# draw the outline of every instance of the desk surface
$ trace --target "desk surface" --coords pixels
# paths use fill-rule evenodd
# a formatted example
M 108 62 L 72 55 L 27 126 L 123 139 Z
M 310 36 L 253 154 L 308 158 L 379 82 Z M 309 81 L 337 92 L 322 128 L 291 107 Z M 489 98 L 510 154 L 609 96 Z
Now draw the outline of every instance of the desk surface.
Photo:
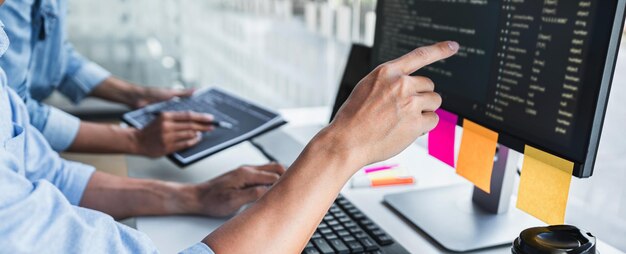
M 380 226 L 412 253 L 447 253 L 438 247 L 427 237 L 402 220 L 382 204 L 383 195 L 417 189 L 423 189 L 456 184 L 470 184 L 456 175 L 453 169 L 429 156 L 423 146 L 425 139 L 421 138 L 415 144 L 399 155 L 389 160 L 388 163 L 398 163 L 417 177 L 417 185 L 405 187 L 391 187 L 372 189 L 353 189 L 345 186 L 341 193 L 350 200 Z M 249 143 L 243 143 L 239 145 L 210 157 L 183 170 L 179 169 L 165 158 L 154 160 L 136 157 L 128 157 L 129 175 L 133 177 L 161 179 L 182 182 L 200 182 L 214 177 L 243 164 L 261 164 L 268 161 Z M 137 229 L 147 234 L 155 243 L 162 253 L 175 253 L 199 241 L 227 220 L 219 219 L 184 216 L 170 216 L 168 217 L 141 217 L 136 220 Z M 280 113 L 291 123 L 284 129 L 288 133 L 293 134 L 298 141 L 307 141 L 311 137 L 297 131 L 298 126 L 317 124 L 324 124 L 324 119 L 328 119 L 329 111 L 325 108 L 284 110 Z M 510 253 L 509 246 L 481 251 L 475 253 Z M 605 244 L 599 243 L 602 253 L 622 253 Z M 466 198 L 471 198 L 471 192 Z

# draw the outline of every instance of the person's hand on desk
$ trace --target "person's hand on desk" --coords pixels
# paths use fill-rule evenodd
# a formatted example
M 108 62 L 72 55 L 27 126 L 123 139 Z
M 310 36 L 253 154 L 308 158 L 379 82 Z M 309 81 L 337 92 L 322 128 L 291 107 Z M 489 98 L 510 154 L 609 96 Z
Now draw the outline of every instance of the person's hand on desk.
M 243 205 L 251 203 L 255 201 L 265 194 L 276 181 L 285 173 L 285 169 L 282 165 L 275 163 L 272 163 L 260 166 L 243 166 L 207 182 L 193 186 L 197 202 L 193 213 L 213 217 L 222 217 L 231 215 L 239 210 Z
M 89 182 L 81 201 L 80 206 L 98 210 L 108 214 L 117 219 L 139 216 L 166 215 L 197 215 L 213 217 L 222 217 L 231 215 L 239 210 L 242 206 L 254 202 L 268 191 L 269 187 L 275 183 L 286 170 L 279 164 L 272 163 L 267 165 L 257 166 L 243 166 L 206 182 L 195 184 L 185 184 L 155 180 L 137 179 L 114 176 L 100 172 L 95 172 Z
M 258 201 L 249 208 L 206 237 L 203 241 L 217 253 L 300 253 L 343 186 L 355 172 L 363 166 L 389 158 L 401 152 L 417 138 L 435 127 L 439 119 L 434 112 L 441 104 L 441 97 L 434 92 L 434 84 L 430 79 L 423 77 L 413 77 L 409 75 L 421 68 L 456 54 L 459 48 L 459 44 L 452 42 L 443 42 L 433 45 L 417 49 L 397 59 L 381 65 L 360 82 L 338 113 L 334 121 L 317 135 L 307 146 L 280 181 Z

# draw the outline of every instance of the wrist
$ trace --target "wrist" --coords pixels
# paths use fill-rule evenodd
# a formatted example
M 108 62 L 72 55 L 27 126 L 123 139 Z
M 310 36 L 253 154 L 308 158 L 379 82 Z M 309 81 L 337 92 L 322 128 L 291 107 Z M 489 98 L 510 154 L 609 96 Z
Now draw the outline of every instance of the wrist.
M 123 95 L 123 101 L 122 103 L 132 108 L 138 108 L 138 101 L 144 96 L 145 92 L 145 88 L 140 86 L 134 85 L 126 81 L 120 79 L 116 79 L 116 83 L 117 83 L 120 90 L 120 94 Z
M 318 158 L 323 158 L 324 161 L 332 165 L 338 166 L 332 170 L 342 174 L 346 174 L 348 178 L 361 168 L 367 164 L 367 157 L 364 152 L 359 151 L 358 147 L 351 145 L 350 141 L 346 139 L 347 136 L 329 126 L 316 135 L 306 148 L 305 152 L 307 152 Z M 335 170 L 338 168 L 347 169 L 345 170 Z
M 127 144 L 125 147 L 126 147 L 126 153 L 131 154 L 139 155 L 143 155 L 142 151 L 142 147 L 140 144 L 140 140 L 141 130 L 134 128 L 128 127 L 130 128 L 127 128 L 123 129 L 125 135 L 125 139 Z
M 166 202 L 166 208 L 169 214 L 200 214 L 202 205 L 199 196 L 199 191 L 197 185 L 187 184 L 173 183 L 169 183 L 174 190 L 175 197 L 171 199 L 171 202 Z
M 138 86 L 132 84 L 124 80 L 112 76 L 108 78 L 99 86 L 102 89 L 97 89 L 99 97 L 100 97 L 124 104 L 132 108 L 136 108 L 137 100 L 142 97 L 145 92 L 145 88 Z

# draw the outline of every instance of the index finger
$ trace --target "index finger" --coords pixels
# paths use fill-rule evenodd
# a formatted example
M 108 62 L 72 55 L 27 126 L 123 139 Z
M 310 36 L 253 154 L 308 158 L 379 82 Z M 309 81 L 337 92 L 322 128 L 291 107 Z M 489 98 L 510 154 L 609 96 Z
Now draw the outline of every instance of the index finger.
M 208 123 L 212 121 L 213 121 L 214 117 L 212 115 L 208 114 L 199 113 L 191 111 L 170 111 L 168 112 L 162 112 L 161 115 L 164 119 L 169 120 L 175 121 L 194 122 Z
M 418 48 L 391 62 L 392 65 L 396 65 L 405 74 L 411 74 L 420 69 L 426 66 L 436 62 L 450 57 L 457 53 L 460 47 L 458 43 L 453 41 L 444 41 L 446 42 L 441 42 L 431 45 Z

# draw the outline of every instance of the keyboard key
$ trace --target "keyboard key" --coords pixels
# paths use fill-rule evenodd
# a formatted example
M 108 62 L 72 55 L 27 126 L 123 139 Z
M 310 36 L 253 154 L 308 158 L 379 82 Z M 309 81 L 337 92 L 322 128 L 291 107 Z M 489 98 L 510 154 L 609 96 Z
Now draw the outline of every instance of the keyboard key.
M 386 235 L 386 234 L 383 230 L 379 229 L 377 230 L 375 230 L 370 233 L 375 236 Z
M 352 253 L 359 253 L 364 251 L 365 250 L 363 245 L 360 242 L 356 241 L 347 241 L 346 244 L 350 249 Z
M 328 221 L 325 223 L 329 224 L 327 225 L 332 227 L 337 225 L 340 223 L 336 220 L 332 220 Z
M 356 236 L 357 235 L 361 234 L 366 235 L 360 228 L 356 227 L 352 228 L 349 228 L 348 230 L 351 234 Z
M 322 219 L 325 221 L 329 221 L 334 220 L 334 217 L 331 215 L 327 215 Z
M 303 251 L 302 253 L 305 254 L 319 254 L 322 252 L 319 252 L 316 248 L 312 246 L 313 247 L 306 247 Z
M 332 231 L 330 228 L 324 228 L 326 229 L 322 229 L 318 232 L 321 233 L 323 235 L 329 234 L 333 232 Z
M 393 244 L 394 242 L 392 238 L 385 234 L 383 235 L 378 235 L 374 237 L 374 238 L 378 244 L 385 246 L 388 245 Z
M 329 241 L 331 245 L 336 251 L 336 253 L 343 254 L 348 254 L 350 250 L 340 239 L 336 239 L 332 240 L 329 240 Z
M 352 222 L 352 220 L 346 216 L 337 216 L 337 217 L 339 221 L 339 222 L 344 223 Z
M 366 218 L 367 219 L 363 219 L 359 221 L 359 224 L 366 226 L 364 225 L 370 225 L 374 224 L 372 220 L 371 222 L 371 220 Z
M 321 238 L 320 238 L 313 240 L 313 242 L 320 252 L 324 254 L 330 254 L 334 253 L 334 251 L 325 239 Z
M 337 234 L 338 236 L 344 238 L 342 237 L 348 236 L 351 234 L 348 231 L 344 230 L 339 230 L 338 232 L 337 230 Z
M 337 225 L 332 227 L 334 231 L 346 230 L 345 229 L 342 225 Z
M 352 236 L 346 236 L 341 239 L 345 242 L 351 241 L 355 241 L 357 239 Z
M 324 235 L 324 238 L 328 239 L 326 240 L 331 240 L 338 239 L 338 236 L 336 234 L 332 233 L 330 234 L 329 234 Z
M 360 238 L 367 238 L 368 236 L 369 235 L 363 232 L 359 232 L 361 233 L 357 233 L 356 232 L 355 237 Z
M 372 239 L 368 237 L 363 237 L 365 238 L 359 238 L 359 240 L 364 247 L 366 251 L 371 251 L 379 249 L 379 248 L 376 244 Z
M 328 227 L 329 226 L 325 223 L 323 222 L 319 224 L 317 228 L 318 229 L 323 229 Z
M 347 222 L 343 224 L 346 228 L 358 227 L 357 226 L 357 224 L 355 222 L 351 221 L 349 222 Z
M 352 214 L 353 219 L 358 220 L 366 218 L 366 217 L 363 213 L 359 212 L 357 213 Z
M 322 237 L 322 236 L 319 232 L 315 232 L 311 238 L 313 239 Z
M 374 232 L 372 231 L 380 230 L 380 228 L 376 225 L 371 224 L 369 225 L 364 226 L 364 229 L 369 232 Z

